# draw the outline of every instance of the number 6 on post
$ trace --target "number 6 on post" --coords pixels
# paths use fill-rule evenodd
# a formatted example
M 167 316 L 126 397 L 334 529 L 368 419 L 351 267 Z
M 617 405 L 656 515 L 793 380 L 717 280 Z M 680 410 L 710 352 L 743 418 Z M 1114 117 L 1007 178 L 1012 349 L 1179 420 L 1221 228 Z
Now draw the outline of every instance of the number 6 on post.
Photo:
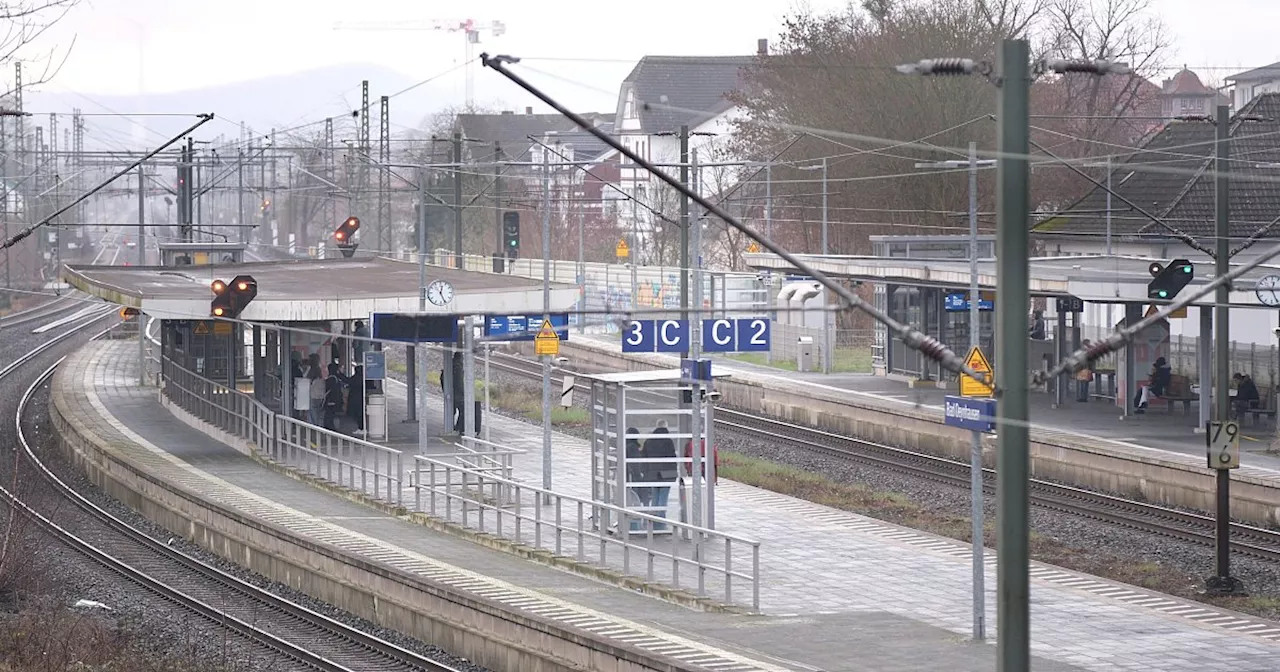
M 1239 454 L 1240 430 L 1237 422 L 1231 421 L 1226 422 L 1210 421 L 1206 426 L 1207 459 L 1209 468 L 1219 470 L 1240 468 Z

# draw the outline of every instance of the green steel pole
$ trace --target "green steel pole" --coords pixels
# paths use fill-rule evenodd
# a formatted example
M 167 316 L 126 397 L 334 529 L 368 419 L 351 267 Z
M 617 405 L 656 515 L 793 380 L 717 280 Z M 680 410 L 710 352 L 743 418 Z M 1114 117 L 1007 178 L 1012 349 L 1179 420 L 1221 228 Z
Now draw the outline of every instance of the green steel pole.
M 1028 256 L 1028 234 L 1030 207 L 1029 176 L 1029 48 L 1025 40 L 1006 40 L 1001 44 L 998 140 L 998 257 L 996 370 L 1000 394 L 997 413 L 998 449 L 997 519 L 999 524 L 997 589 L 998 619 L 998 672 L 1024 672 L 1030 668 L 1029 639 L 1029 549 L 1028 480 L 1029 476 L 1028 389 L 1028 341 L 1027 318 L 1029 305 Z

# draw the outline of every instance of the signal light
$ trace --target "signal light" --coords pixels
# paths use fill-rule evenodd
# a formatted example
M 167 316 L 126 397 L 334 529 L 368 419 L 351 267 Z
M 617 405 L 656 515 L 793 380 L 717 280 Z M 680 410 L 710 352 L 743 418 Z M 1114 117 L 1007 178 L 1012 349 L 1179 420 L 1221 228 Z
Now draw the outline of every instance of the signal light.
M 122 306 L 119 312 L 120 318 L 127 320 L 137 316 L 141 313 L 138 308 L 127 306 Z
M 241 275 L 234 278 L 229 284 L 221 280 L 215 280 L 210 284 L 215 296 L 211 304 L 211 315 L 215 317 L 228 318 L 236 318 L 257 295 L 257 284 L 255 279 L 248 275 Z
M 226 289 L 226 285 L 223 281 L 219 280 L 214 280 L 211 284 L 212 291 L 216 294 L 222 294 Z
M 357 244 L 352 240 L 360 227 L 360 220 L 354 216 L 349 216 L 335 231 L 333 235 L 337 245 L 345 257 L 350 258 L 357 248 Z
M 518 256 L 520 244 L 520 228 L 519 213 L 515 211 L 508 211 L 503 213 L 503 246 L 506 256 L 513 259 Z
M 1149 270 L 1154 277 L 1148 286 L 1148 294 L 1149 298 L 1160 300 L 1170 300 L 1175 296 L 1194 279 L 1194 265 L 1187 259 L 1175 259 L 1167 266 L 1162 266 L 1158 263 L 1151 263 Z

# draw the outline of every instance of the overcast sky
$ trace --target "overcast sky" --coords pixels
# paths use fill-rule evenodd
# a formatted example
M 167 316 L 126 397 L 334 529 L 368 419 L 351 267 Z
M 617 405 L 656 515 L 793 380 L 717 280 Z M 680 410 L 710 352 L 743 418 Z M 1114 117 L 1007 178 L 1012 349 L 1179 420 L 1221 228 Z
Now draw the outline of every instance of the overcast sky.
M 716 55 L 754 53 L 756 38 L 776 36 L 781 20 L 797 6 L 795 0 L 657 0 L 579 3 L 518 0 L 475 0 L 449 3 L 424 0 L 219 0 L 200 3 L 175 0 L 87 0 L 44 37 L 44 46 L 75 44 L 68 61 L 47 89 L 77 91 L 86 95 L 123 93 L 176 91 L 288 73 L 339 63 L 373 63 L 396 69 L 416 81 L 443 74 L 465 59 L 462 34 L 430 31 L 355 32 L 334 30 L 335 22 L 375 21 L 393 25 L 415 20 L 452 19 L 501 20 L 508 32 L 497 39 L 485 33 L 475 50 L 514 54 L 528 59 L 524 73 L 577 106 L 611 110 L 619 82 L 636 60 L 647 54 Z M 1170 30 L 1176 46 L 1170 60 L 1218 77 L 1280 60 L 1280 44 L 1275 42 L 1275 27 L 1280 25 L 1280 3 L 1276 0 L 1150 0 Z M 478 102 L 502 101 L 512 108 L 534 103 L 495 74 L 476 67 L 474 75 Z M 443 75 L 452 85 L 456 102 L 462 102 L 464 76 L 456 69 Z M 842 7 L 842 0 L 806 0 L 817 11 Z

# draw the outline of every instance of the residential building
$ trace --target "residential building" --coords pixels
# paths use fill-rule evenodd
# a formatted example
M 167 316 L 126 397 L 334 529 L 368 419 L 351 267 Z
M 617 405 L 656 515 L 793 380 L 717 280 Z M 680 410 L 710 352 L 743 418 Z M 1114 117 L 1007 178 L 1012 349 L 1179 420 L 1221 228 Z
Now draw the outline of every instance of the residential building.
M 1233 109 L 1240 110 L 1256 97 L 1265 93 L 1271 93 L 1280 92 L 1280 62 L 1242 72 L 1225 78 L 1225 81 L 1233 86 Z
M 1198 75 L 1185 67 L 1171 78 L 1165 79 L 1158 95 L 1161 106 L 1161 116 L 1167 121 L 1178 117 L 1195 116 L 1213 116 L 1218 105 L 1231 105 L 1230 98 L 1216 90 L 1203 84 Z
M 1101 255 L 1110 250 L 1112 254 L 1157 259 L 1186 258 L 1198 264 L 1209 264 L 1211 258 L 1182 242 L 1179 232 L 1212 249 L 1215 238 L 1215 179 L 1214 170 L 1215 124 L 1202 120 L 1173 120 L 1129 157 L 1113 164 L 1110 176 L 1099 178 L 1112 186 L 1110 199 L 1107 190 L 1098 186 L 1064 210 L 1035 224 L 1031 236 L 1045 255 L 1056 256 Z M 1267 245 L 1244 246 L 1253 236 L 1265 242 L 1280 239 L 1280 146 L 1280 93 L 1265 93 L 1251 99 L 1230 121 L 1230 138 L 1230 172 L 1229 192 L 1231 248 L 1245 247 L 1232 261 L 1246 262 Z M 1256 333 L 1232 330 L 1232 338 L 1247 342 L 1273 342 L 1271 317 L 1265 325 L 1258 319 Z M 1111 325 L 1118 317 L 1112 314 L 1091 324 Z M 1182 325 L 1173 325 L 1176 334 Z
M 728 141 L 732 123 L 742 112 L 728 97 L 742 86 L 744 69 L 767 51 L 767 41 L 759 40 L 756 56 L 646 56 L 639 61 L 620 85 L 614 127 L 622 145 L 649 161 L 666 165 L 667 171 L 678 171 L 681 126 L 687 126 L 690 133 L 689 145 L 703 163 L 725 159 L 713 150 Z M 662 219 L 654 212 L 669 216 L 679 211 L 673 190 L 663 188 L 652 175 L 623 158 L 620 164 L 620 191 L 635 199 L 634 203 L 623 207 L 622 211 L 634 210 L 639 220 L 639 228 L 647 230 Z

